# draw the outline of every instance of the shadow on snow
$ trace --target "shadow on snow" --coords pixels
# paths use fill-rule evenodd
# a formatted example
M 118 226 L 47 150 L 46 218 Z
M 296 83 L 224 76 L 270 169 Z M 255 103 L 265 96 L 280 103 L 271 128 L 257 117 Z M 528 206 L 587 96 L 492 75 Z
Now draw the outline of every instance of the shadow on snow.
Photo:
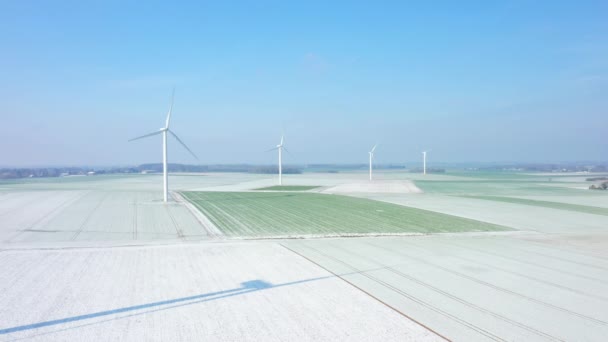
M 183 303 L 180 306 L 215 300 L 244 294 L 262 290 L 287 286 L 308 282 L 330 278 L 335 276 L 325 276 L 274 285 L 262 280 L 253 280 L 244 282 L 237 288 L 178 298 L 126 307 L 92 313 L 53 320 L 0 329 L 0 335 L 30 330 L 73 322 L 91 319 L 99 317 L 152 308 L 156 308 L 156 311 L 171 308 L 166 306 L 173 304 Z

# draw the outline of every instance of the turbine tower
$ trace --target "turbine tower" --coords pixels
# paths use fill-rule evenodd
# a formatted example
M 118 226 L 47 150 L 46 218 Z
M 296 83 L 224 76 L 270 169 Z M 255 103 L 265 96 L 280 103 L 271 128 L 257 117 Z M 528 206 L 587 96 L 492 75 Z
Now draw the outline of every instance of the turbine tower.
M 278 153 L 278 162 L 279 180 L 279 185 L 282 185 L 282 154 L 284 138 L 282 134 L 280 143 L 281 144 L 277 145 Z
M 279 180 L 279 185 L 282 185 L 282 152 L 284 148 L 287 151 L 284 146 L 284 137 L 282 134 L 281 137 L 280 144 L 276 145 L 276 147 L 269 150 L 267 152 L 275 150 L 278 150 L 278 162 Z
M 372 169 L 374 152 L 377 146 L 377 145 L 378 144 L 374 145 L 372 149 L 369 153 L 369 179 L 371 182 L 372 178 Z
M 428 151 L 422 151 L 423 157 L 423 174 L 426 175 L 426 156 Z
M 198 160 L 198 158 L 186 145 L 174 132 L 169 129 L 170 120 L 172 111 L 174 95 L 175 91 L 173 90 L 171 98 L 171 102 L 168 114 L 166 119 L 165 126 L 154 132 L 141 136 L 128 140 L 132 141 L 152 136 L 159 134 L 162 134 L 163 140 L 162 150 L 163 158 L 163 201 L 168 203 L 168 165 L 167 142 L 168 138 L 167 133 L 170 133 L 191 155 Z

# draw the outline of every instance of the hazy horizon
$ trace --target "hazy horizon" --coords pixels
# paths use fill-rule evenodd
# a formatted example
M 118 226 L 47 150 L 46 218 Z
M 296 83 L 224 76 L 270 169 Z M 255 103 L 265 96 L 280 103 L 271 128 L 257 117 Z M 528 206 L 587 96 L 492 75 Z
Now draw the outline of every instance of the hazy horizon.
M 524 162 L 513 161 L 493 162 L 479 162 L 471 161 L 455 162 L 433 161 L 427 159 L 427 167 L 432 168 L 443 168 L 454 169 L 494 167 L 499 166 L 510 167 L 540 165 L 573 166 L 596 165 L 594 166 L 608 165 L 608 161 L 596 160 L 598 161 L 558 161 Z M 42 168 L 81 168 L 102 169 L 117 168 L 138 167 L 142 165 L 153 164 L 162 165 L 162 162 L 146 162 L 138 164 L 80 164 L 76 163 L 72 164 L 41 164 L 19 165 L 0 165 L 0 169 L 25 169 L 30 168 L 35 169 Z M 295 167 L 312 167 L 317 166 L 340 167 L 348 167 L 361 166 L 366 172 L 368 167 L 368 163 L 327 163 L 303 162 L 297 163 L 283 163 L 284 167 L 294 166 Z M 241 165 L 252 166 L 275 166 L 277 161 L 273 161 L 266 163 L 178 163 L 171 162 L 168 164 L 211 166 L 237 166 Z M 422 159 L 421 161 L 391 162 L 374 163 L 375 168 L 379 168 L 404 166 L 407 169 L 414 169 L 423 167 Z
M 3 89 L 0 94 L 3 116 L 0 165 L 29 167 L 37 165 L 132 165 L 161 162 L 161 136 L 128 143 L 128 139 L 151 132 L 163 126 L 173 85 L 177 88 L 171 127 L 201 160 L 194 159 L 170 136 L 168 162 L 188 164 L 275 164 L 276 152 L 263 152 L 277 145 L 283 131 L 289 151 L 284 160 L 285 164 L 337 164 L 366 163 L 369 149 L 377 142 L 376 163 L 412 163 L 421 160 L 420 150 L 431 150 L 428 163 L 532 163 L 606 161 L 606 121 L 608 105 L 608 3 L 596 1 L 570 3 L 480 2 L 430 4 L 325 2 L 251 4 L 199 3 L 160 4 L 3 2 L 0 6 L 0 43 L 5 47 L 0 59 Z

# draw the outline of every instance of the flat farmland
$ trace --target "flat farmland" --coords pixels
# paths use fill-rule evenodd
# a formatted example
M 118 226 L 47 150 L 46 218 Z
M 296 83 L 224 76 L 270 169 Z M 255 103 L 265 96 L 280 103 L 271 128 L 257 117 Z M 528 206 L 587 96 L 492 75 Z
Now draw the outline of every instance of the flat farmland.
M 464 196 L 466 197 L 486 200 L 520 204 L 550 208 L 562 210 L 573 211 L 608 216 L 608 208 L 604 208 L 600 207 L 583 205 L 550 201 L 510 197 L 494 196 Z
M 471 180 L 465 181 L 437 180 L 416 180 L 415 184 L 426 193 L 439 194 L 462 195 L 489 195 L 487 194 L 505 196 L 528 195 L 532 194 L 537 195 L 557 195 L 568 196 L 580 194 L 582 190 L 570 188 L 573 183 L 561 182 L 543 182 L 540 180 L 508 180 L 510 179 L 495 180 L 475 179 L 471 178 Z
M 497 225 L 420 209 L 406 207 L 394 204 L 365 199 L 344 196 L 312 193 L 266 193 L 244 192 L 182 192 L 183 196 L 190 201 L 226 235 L 234 237 L 259 237 L 305 235 L 418 233 L 469 232 L 509 230 L 509 228 Z
M 40 191 L 28 190 L 4 192 L 0 194 L 0 242 L 8 244 L 41 244 L 65 242 L 74 243 L 82 242 L 112 241 L 193 240 L 210 238 L 209 232 L 181 202 L 165 204 L 157 200 L 157 193 L 148 191 L 58 190 L 44 190 Z
M 550 237 L 535 234 L 536 242 L 524 241 L 527 235 L 471 236 L 454 234 L 449 236 L 385 237 L 346 239 L 285 240 L 282 244 L 310 260 L 400 312 L 453 341 L 605 341 L 608 334 L 608 259 L 591 254 L 587 246 L 556 246 Z
M 601 214 L 608 206 L 608 192 L 588 191 L 587 175 L 564 176 L 493 173 L 411 174 L 400 172 L 378 172 L 375 182 L 368 182 L 366 171 L 334 174 L 308 173 L 283 177 L 287 188 L 316 185 L 320 188 L 303 191 L 252 191 L 277 184 L 275 176 L 242 174 L 170 175 L 172 202 L 162 203 L 162 178 L 158 175 L 92 176 L 0 182 L 0 332 L 0 341 L 24 339 L 33 340 L 264 340 L 398 341 L 447 339 L 457 341 L 540 341 L 569 340 L 604 341 L 608 333 L 608 216 Z M 404 191 L 410 185 L 420 187 L 424 192 Z M 259 241 L 255 238 L 286 238 Z M 341 188 L 349 191 L 331 194 Z
M 370 341 L 375 339 L 385 341 L 439 341 L 440 337 L 414 322 L 407 319 L 324 270 L 277 244 L 265 241 L 209 243 L 160 246 L 68 249 L 32 249 L 0 252 L 0 341 L 283 341 Z
M 295 185 L 290 185 L 292 186 L 273 186 L 255 189 L 255 190 L 266 191 L 306 191 L 314 189 L 320 187 L 318 186 L 317 186 Z

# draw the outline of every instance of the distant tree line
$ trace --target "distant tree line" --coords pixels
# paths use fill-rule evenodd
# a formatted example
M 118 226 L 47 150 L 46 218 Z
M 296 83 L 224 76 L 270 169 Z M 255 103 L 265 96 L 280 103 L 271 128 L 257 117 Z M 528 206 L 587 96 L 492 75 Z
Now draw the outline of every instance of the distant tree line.
M 58 167 L 36 168 L 6 168 L 0 169 L 0 179 L 38 178 L 41 177 L 54 177 L 82 175 L 118 174 L 131 173 L 159 173 L 163 171 L 162 163 L 150 163 L 132 167 L 113 167 L 101 168 L 79 167 Z M 206 172 L 243 172 L 269 174 L 278 174 L 278 166 L 266 166 L 239 164 L 240 165 L 193 165 L 168 163 L 168 172 L 191 172 L 195 173 Z M 287 166 L 281 171 L 285 174 L 297 174 L 302 173 L 302 169 L 297 167 Z
M 45 168 L 6 168 L 0 169 L 0 179 L 36 178 L 43 177 L 57 177 L 71 175 L 105 174 L 120 173 L 136 173 L 140 171 L 136 168 L 131 167 L 121 168 L 115 168 L 99 169 L 80 167 L 49 167 Z
M 588 165 L 578 164 L 539 164 L 535 163 L 529 164 L 521 163 L 523 164 L 499 165 L 478 168 L 478 170 L 493 171 L 516 171 L 539 172 L 604 172 L 608 171 L 608 164 Z
M 256 166 L 252 168 L 247 172 L 253 173 L 264 174 L 278 174 L 278 166 Z M 285 174 L 301 174 L 302 170 L 298 168 L 292 167 L 283 167 L 282 169 L 282 173 Z
M 162 163 L 148 163 L 137 166 L 127 167 L 51 167 L 29 168 L 0 168 L 0 179 L 7 179 L 49 177 L 57 177 L 71 175 L 87 175 L 162 172 Z M 515 164 L 511 165 L 495 166 L 479 168 L 475 170 L 550 172 L 608 172 L 608 164 L 589 165 L 567 164 Z M 170 163 L 168 167 L 169 172 L 242 172 L 268 174 L 278 174 L 278 167 L 274 165 L 225 164 L 207 165 L 194 165 Z M 368 169 L 368 164 L 311 164 L 304 166 L 289 165 L 283 168 L 283 174 L 297 174 L 302 173 L 304 169 L 314 172 L 326 172 L 335 173 L 344 170 Z M 388 164 L 384 165 L 375 165 L 376 169 L 397 169 L 405 167 L 397 164 Z M 427 168 L 427 173 L 444 173 L 446 169 L 438 168 Z M 606 180 L 605 176 L 586 179 L 590 181 Z M 408 172 L 419 173 L 423 172 L 422 168 L 413 168 Z
M 445 173 L 446 171 L 445 169 L 441 168 L 428 168 L 427 166 L 426 172 L 429 173 Z M 424 172 L 423 168 L 414 168 L 409 170 L 410 173 L 422 173 Z
M 168 163 L 167 166 L 169 172 L 209 172 L 208 166 L 204 165 L 192 165 L 172 163 Z M 142 164 L 137 167 L 138 172 L 163 172 L 163 163 L 149 163 L 147 164 Z
M 168 164 L 168 168 L 169 172 L 243 172 L 269 174 L 278 174 L 278 166 L 238 164 L 234 165 L 197 165 L 175 164 Z M 156 164 L 143 164 L 138 167 L 142 171 L 162 172 L 162 166 L 161 162 Z M 289 166 L 284 166 L 281 173 L 288 174 L 298 174 L 303 172 L 300 168 Z

